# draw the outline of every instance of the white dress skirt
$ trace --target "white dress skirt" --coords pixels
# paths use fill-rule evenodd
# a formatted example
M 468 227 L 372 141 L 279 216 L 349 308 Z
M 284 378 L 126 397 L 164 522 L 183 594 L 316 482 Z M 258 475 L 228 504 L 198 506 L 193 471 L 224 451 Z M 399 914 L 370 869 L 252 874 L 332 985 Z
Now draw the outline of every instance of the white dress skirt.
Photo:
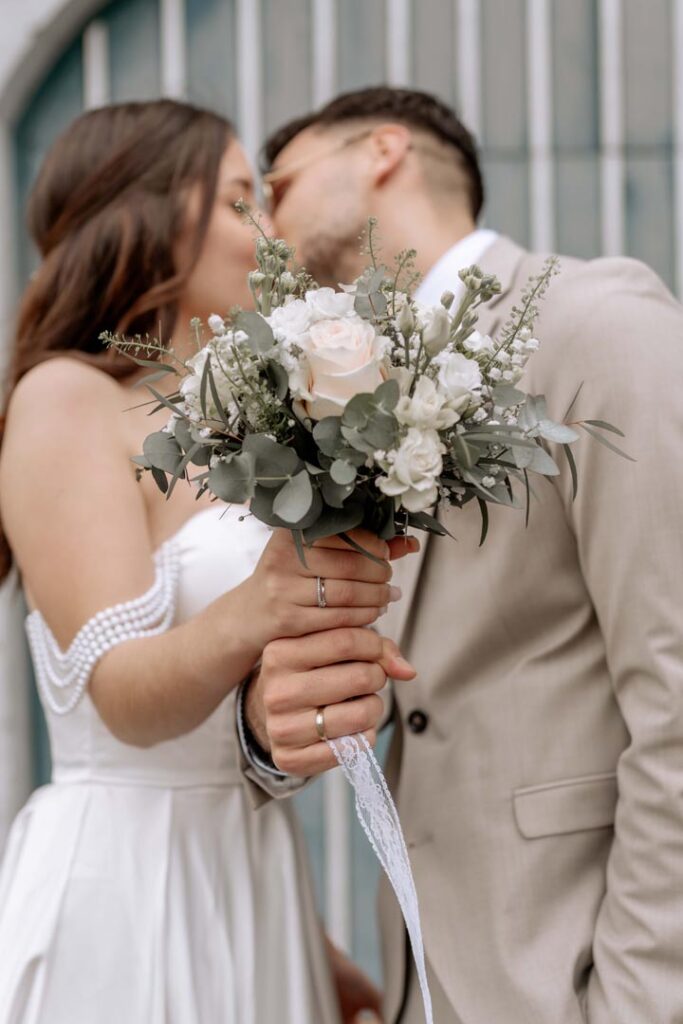
M 234 725 L 234 697 L 230 695 L 202 725 L 187 735 L 144 750 L 121 743 L 107 730 L 87 693 L 72 712 L 58 716 L 46 705 L 53 763 L 52 783 L 36 791 L 13 824 L 0 871 L 0 1024 L 338 1024 L 339 1018 L 316 913 L 303 841 L 288 801 L 271 802 L 254 812 L 241 785 Z M 176 622 L 187 619 L 250 575 L 269 534 L 254 518 L 238 521 L 244 510 L 215 505 L 194 515 L 171 540 L 179 569 Z

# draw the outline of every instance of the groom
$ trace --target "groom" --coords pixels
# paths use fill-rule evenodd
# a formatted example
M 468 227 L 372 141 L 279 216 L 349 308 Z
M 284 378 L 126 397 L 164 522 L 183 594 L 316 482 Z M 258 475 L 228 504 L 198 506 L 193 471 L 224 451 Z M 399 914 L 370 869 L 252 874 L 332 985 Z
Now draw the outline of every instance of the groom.
M 527 529 L 522 514 L 490 505 L 490 533 L 481 549 L 478 507 L 440 512 L 456 539 L 423 536 L 421 551 L 397 563 L 394 577 L 404 597 L 382 621 L 418 671 L 416 681 L 396 685 L 396 727 L 388 767 L 415 873 L 437 1024 L 679 1024 L 683 1019 L 683 461 L 683 311 L 652 271 L 629 259 L 564 260 L 536 324 L 541 350 L 531 358 L 522 388 L 546 395 L 551 415 L 561 419 L 583 382 L 571 419 L 598 418 L 622 427 L 633 462 L 619 458 L 586 436 L 575 448 L 580 487 L 575 502 L 563 453 L 560 476 L 538 483 Z M 484 194 L 476 146 L 451 110 L 429 95 L 378 87 L 339 97 L 321 111 L 280 129 L 264 147 L 276 230 L 296 246 L 299 259 L 323 285 L 352 280 L 364 264 L 358 241 L 371 214 L 378 219 L 384 262 L 404 248 L 417 248 L 418 300 L 435 304 L 444 290 L 457 291 L 459 269 L 474 262 L 499 277 L 503 291 L 481 315 L 480 332 L 491 335 L 504 321 L 542 260 L 488 230 L 476 229 Z M 258 799 L 289 792 L 294 782 L 272 776 L 255 740 L 291 775 L 308 775 L 329 756 L 315 734 L 315 708 L 324 701 L 326 663 L 298 641 L 279 641 L 246 691 L 249 786 Z M 386 1021 L 416 1024 L 424 1020 L 398 909 L 383 893 Z M 353 661 L 357 634 L 346 633 L 344 659 Z

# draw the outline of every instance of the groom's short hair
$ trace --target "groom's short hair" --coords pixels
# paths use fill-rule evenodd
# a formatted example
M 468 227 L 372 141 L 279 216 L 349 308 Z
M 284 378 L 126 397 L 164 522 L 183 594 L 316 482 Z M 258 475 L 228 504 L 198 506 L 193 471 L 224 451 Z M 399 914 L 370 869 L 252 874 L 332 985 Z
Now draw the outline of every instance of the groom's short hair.
M 380 86 L 343 93 L 316 111 L 288 122 L 270 135 L 262 149 L 262 171 L 268 171 L 279 154 L 303 129 L 316 126 L 331 127 L 348 121 L 371 120 L 389 120 L 413 127 L 431 135 L 453 149 L 455 162 L 466 176 L 472 215 L 477 220 L 484 204 L 485 192 L 477 145 L 473 135 L 459 119 L 453 109 L 431 94 L 417 90 Z

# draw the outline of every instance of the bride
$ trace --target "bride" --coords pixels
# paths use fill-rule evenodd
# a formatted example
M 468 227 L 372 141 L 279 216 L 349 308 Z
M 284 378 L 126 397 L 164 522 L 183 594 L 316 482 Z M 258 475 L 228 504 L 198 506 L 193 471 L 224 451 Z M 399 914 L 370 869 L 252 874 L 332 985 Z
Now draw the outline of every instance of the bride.
M 131 457 L 139 453 L 145 435 L 166 425 L 168 411 L 149 414 L 136 365 L 102 348 L 97 336 L 105 329 L 169 338 L 180 358 L 189 353 L 188 322 L 248 301 L 247 273 L 252 267 L 253 237 L 233 206 L 241 196 L 253 202 L 251 171 L 228 122 L 213 114 L 170 101 L 111 106 L 82 115 L 57 142 L 45 161 L 30 201 L 29 224 L 42 259 L 25 293 L 19 314 L 0 467 L 6 573 L 13 557 L 21 572 L 29 608 L 28 633 L 52 748 L 53 782 L 35 793 L 13 825 L 0 874 L 0 1024 L 333 1024 L 362 1008 L 378 1003 L 370 982 L 326 944 L 317 922 L 301 836 L 285 800 L 252 812 L 239 785 L 232 705 L 235 690 L 273 638 L 374 623 L 393 595 L 386 544 L 363 536 L 381 562 L 372 562 L 331 539 L 312 550 L 303 568 L 287 531 L 269 532 L 244 509 L 209 503 L 181 484 L 168 503 L 147 478 L 137 483 Z M 371 673 L 373 687 L 335 720 L 336 736 L 376 721 L 378 691 L 393 668 L 391 655 Z M 324 577 L 327 607 L 318 607 L 316 577 Z

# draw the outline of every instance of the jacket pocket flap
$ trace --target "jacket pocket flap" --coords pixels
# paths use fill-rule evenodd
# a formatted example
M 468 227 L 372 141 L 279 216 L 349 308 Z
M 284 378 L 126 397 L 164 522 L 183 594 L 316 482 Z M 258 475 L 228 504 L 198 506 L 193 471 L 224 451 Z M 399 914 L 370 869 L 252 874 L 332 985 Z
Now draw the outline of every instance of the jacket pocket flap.
M 616 775 L 612 772 L 579 777 L 537 786 L 520 788 L 513 792 L 514 813 L 518 829 L 525 838 L 534 838 L 613 826 L 618 793 Z

